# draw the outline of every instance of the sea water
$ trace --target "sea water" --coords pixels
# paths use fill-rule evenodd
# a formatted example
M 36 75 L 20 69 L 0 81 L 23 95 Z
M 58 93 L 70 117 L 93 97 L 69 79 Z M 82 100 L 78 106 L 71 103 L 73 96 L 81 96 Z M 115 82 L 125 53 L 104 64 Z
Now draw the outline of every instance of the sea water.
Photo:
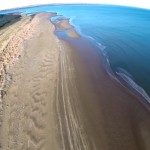
M 136 90 L 139 92 L 150 102 L 149 95 L 150 97 L 150 10 L 143 9 L 131 7 L 116 6 L 110 5 L 44 5 L 46 6 L 41 6 L 25 8 L 2 11 L 0 13 L 9 13 L 20 12 L 29 14 L 35 12 L 47 11 L 48 12 L 56 12 L 66 18 L 70 18 L 71 23 L 75 26 L 77 31 L 82 35 L 95 41 L 92 43 L 96 43 L 105 54 L 109 61 L 110 66 L 112 70 L 116 76 L 120 77 L 127 82 Z

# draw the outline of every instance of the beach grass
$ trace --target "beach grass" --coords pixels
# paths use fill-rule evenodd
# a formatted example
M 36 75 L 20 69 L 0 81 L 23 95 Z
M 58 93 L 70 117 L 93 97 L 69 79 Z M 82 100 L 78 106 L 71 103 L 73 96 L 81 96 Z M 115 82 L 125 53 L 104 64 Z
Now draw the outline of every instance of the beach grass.
M 4 27 L 8 26 L 20 20 L 21 16 L 22 15 L 14 14 L 6 14 L 8 15 L 1 14 L 0 17 L 0 29 Z

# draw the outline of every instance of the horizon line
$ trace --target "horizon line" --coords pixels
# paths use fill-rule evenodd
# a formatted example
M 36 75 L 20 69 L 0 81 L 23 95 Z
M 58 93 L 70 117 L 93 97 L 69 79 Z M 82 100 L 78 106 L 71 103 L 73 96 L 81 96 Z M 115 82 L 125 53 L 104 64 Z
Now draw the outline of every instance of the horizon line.
M 24 6 L 16 7 L 8 8 L 4 9 L 0 9 L 0 13 L 2 11 L 7 11 L 11 10 L 20 9 L 34 7 L 42 6 L 51 5 L 56 5 L 54 6 L 59 5 L 102 5 L 113 6 L 117 6 L 128 7 L 135 8 L 139 9 L 150 10 L 150 8 L 142 7 L 128 5 L 114 4 L 100 3 L 49 3 L 45 4 L 36 4 Z

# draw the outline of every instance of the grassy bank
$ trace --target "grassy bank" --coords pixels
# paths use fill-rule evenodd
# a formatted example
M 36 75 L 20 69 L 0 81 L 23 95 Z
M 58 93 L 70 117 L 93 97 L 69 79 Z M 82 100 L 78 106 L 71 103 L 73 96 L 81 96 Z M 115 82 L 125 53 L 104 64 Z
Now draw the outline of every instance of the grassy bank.
M 21 19 L 21 15 L 15 14 L 11 14 L 5 15 L 1 14 L 0 17 L 0 29 L 4 27 L 8 26 L 20 20 Z

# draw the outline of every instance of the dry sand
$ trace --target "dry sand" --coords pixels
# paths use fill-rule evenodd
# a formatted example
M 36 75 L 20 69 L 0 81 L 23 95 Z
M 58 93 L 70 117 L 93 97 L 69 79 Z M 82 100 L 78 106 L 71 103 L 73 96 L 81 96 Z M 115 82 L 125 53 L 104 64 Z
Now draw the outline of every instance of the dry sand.
M 150 150 L 150 112 L 138 101 L 137 97 L 131 94 L 120 85 L 110 78 L 104 69 L 99 54 L 90 47 L 90 45 L 86 45 L 79 49 L 74 50 L 64 41 L 59 40 L 53 33 L 55 28 L 49 21 L 48 18 L 54 14 L 42 13 L 36 15 L 33 20 L 33 34 L 27 38 L 25 42 L 19 42 L 18 46 L 22 48 L 18 55 L 22 56 L 7 70 L 12 76 L 11 82 L 7 88 L 7 93 L 2 100 L 2 108 L 0 112 L 0 149 L 5 150 Z M 20 38 L 24 41 L 25 33 Z M 28 30 L 27 27 L 29 24 L 22 29 Z M 17 33 L 14 38 L 18 36 Z

